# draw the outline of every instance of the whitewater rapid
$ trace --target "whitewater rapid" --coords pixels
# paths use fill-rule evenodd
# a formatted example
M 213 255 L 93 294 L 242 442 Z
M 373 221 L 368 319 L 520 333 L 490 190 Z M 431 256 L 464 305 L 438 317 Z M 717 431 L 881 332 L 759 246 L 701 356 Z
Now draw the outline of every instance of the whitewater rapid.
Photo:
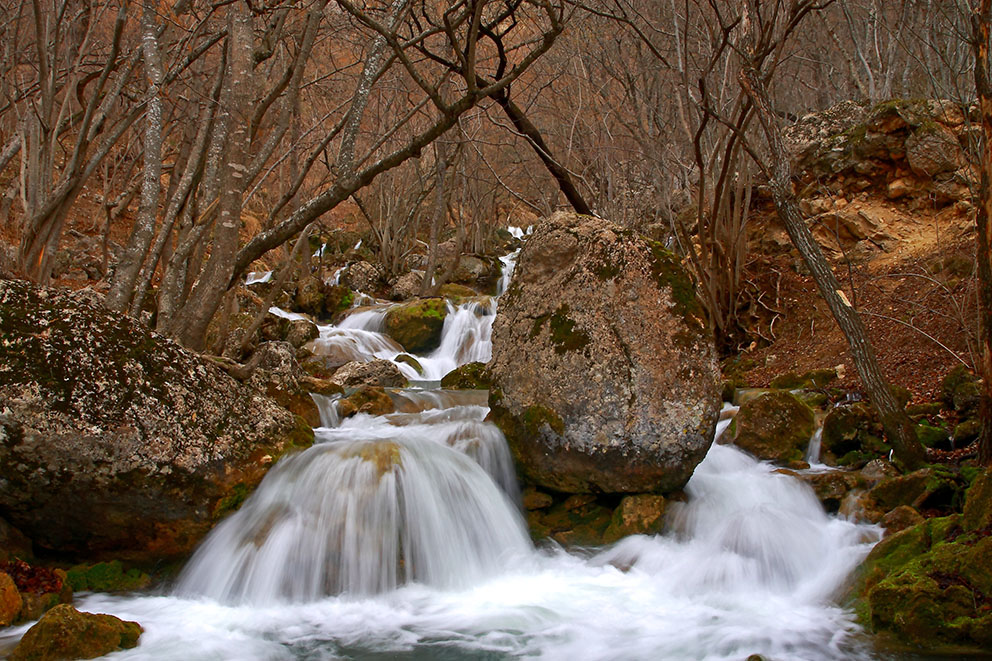
M 836 604 L 848 576 L 880 537 L 881 529 L 826 514 L 808 486 L 729 445 L 713 445 L 686 487 L 687 503 L 670 502 L 664 535 L 628 537 L 606 548 L 566 550 L 546 540 L 535 547 L 528 536 L 509 453 L 500 430 L 486 421 L 486 393 L 393 389 L 396 414 L 338 420 L 333 399 L 316 398 L 323 417 L 313 448 L 281 460 L 242 507 L 214 530 L 174 582 L 151 594 L 77 596 L 77 608 L 137 621 L 146 629 L 137 648 L 112 654 L 111 659 L 167 661 L 333 659 L 485 660 L 527 658 L 569 661 L 733 660 L 759 653 L 771 661 L 876 658 L 851 613 Z M 490 356 L 495 300 L 450 306 L 440 349 L 417 358 L 425 370 L 414 378 L 436 380 L 455 366 Z M 381 333 L 385 304 L 353 314 L 338 326 L 320 326 L 321 351 L 353 354 L 359 360 L 394 359 L 403 351 Z M 409 376 L 410 365 L 396 363 Z

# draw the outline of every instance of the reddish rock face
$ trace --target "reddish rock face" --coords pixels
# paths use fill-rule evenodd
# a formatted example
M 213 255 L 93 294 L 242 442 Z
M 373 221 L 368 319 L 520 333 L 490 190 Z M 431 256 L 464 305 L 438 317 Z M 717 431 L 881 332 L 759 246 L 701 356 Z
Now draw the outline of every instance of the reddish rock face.
M 0 514 L 32 539 L 37 547 L 86 558 L 115 557 L 142 564 L 187 555 L 218 518 L 259 482 L 274 458 L 296 446 L 312 443 L 312 431 L 302 420 L 204 360 L 128 318 L 112 314 L 82 293 L 37 288 L 22 282 L 0 281 Z
M 495 421 L 501 426 L 526 478 L 536 484 L 566 492 L 665 492 L 683 487 L 710 444 L 720 402 L 715 351 L 690 282 L 674 256 L 662 247 L 601 219 L 571 214 L 556 214 L 539 226 L 523 247 L 509 291 L 501 299 L 493 333 L 492 385 L 490 403 Z

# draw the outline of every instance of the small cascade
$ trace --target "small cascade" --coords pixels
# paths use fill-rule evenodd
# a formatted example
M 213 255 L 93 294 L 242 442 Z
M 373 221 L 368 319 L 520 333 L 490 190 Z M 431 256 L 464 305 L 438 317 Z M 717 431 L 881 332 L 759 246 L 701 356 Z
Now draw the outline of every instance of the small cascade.
M 805 461 L 812 466 L 820 465 L 820 459 L 822 440 L 823 427 L 820 424 L 815 430 L 811 438 L 805 454 Z
M 526 557 L 532 549 L 519 512 L 498 483 L 513 484 L 512 464 L 501 435 L 482 423 L 485 409 L 476 405 L 452 420 L 425 419 L 400 426 L 361 415 L 334 429 L 318 429 L 319 444 L 276 465 L 242 509 L 218 526 L 196 553 L 179 579 L 177 595 L 206 596 L 224 603 L 272 604 L 312 601 L 335 594 L 365 595 L 381 593 L 411 581 L 444 589 L 467 586 L 497 573 L 507 562 Z

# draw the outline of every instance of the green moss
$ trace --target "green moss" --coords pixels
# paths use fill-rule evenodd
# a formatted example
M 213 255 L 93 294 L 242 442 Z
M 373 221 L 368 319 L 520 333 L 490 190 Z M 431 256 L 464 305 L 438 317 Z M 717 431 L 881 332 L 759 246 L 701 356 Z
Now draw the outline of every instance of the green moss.
M 89 565 L 78 565 L 73 567 L 66 572 L 66 581 L 74 592 L 90 591 L 99 592 L 122 592 L 143 589 L 151 583 L 150 576 L 136 569 L 125 570 L 120 560 Z
M 587 333 L 581 330 L 575 330 L 576 322 L 569 317 L 570 309 L 566 303 L 557 308 L 550 318 L 551 340 L 557 354 L 563 354 L 569 351 L 581 350 L 589 344 L 590 339 Z
M 221 499 L 214 507 L 213 516 L 215 520 L 222 518 L 237 510 L 249 496 L 252 490 L 245 483 L 237 483 L 230 491 L 227 496 Z
M 462 366 L 444 376 L 441 381 L 441 387 L 447 389 L 488 390 L 490 386 L 489 376 L 486 370 L 486 363 L 474 362 Z
M 522 422 L 526 431 L 532 435 L 537 435 L 540 431 L 541 427 L 546 424 L 555 432 L 560 435 L 564 434 L 564 422 L 560 416 L 552 410 L 543 406 L 536 405 L 526 408 L 521 417 Z
M 659 241 L 649 241 L 650 259 L 652 277 L 659 288 L 669 288 L 676 312 L 684 317 L 704 318 L 702 308 L 696 296 L 694 285 L 675 254 L 665 248 Z

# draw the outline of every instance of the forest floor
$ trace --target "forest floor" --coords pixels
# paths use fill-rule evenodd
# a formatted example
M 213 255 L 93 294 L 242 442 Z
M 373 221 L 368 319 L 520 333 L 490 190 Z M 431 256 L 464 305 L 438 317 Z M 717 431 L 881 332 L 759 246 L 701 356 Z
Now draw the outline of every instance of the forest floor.
M 975 365 L 973 353 L 977 321 L 975 304 L 976 282 L 974 271 L 974 224 L 965 205 L 952 205 L 942 209 L 912 208 L 884 198 L 862 193 L 846 205 L 848 211 L 873 219 L 878 225 L 873 238 L 863 239 L 845 249 L 842 241 L 831 242 L 835 249 L 826 251 L 845 293 L 862 315 L 884 373 L 892 383 L 911 389 L 915 402 L 939 397 L 941 379 L 957 364 Z M 858 388 L 859 381 L 842 335 L 796 252 L 788 250 L 770 207 L 754 220 L 751 234 L 754 251 L 743 276 L 750 289 L 761 298 L 761 340 L 724 361 L 724 366 L 752 386 L 766 386 L 775 376 L 788 372 L 802 373 L 817 368 L 839 368 L 841 387 Z M 767 246 L 777 244 L 787 249 L 771 256 Z

